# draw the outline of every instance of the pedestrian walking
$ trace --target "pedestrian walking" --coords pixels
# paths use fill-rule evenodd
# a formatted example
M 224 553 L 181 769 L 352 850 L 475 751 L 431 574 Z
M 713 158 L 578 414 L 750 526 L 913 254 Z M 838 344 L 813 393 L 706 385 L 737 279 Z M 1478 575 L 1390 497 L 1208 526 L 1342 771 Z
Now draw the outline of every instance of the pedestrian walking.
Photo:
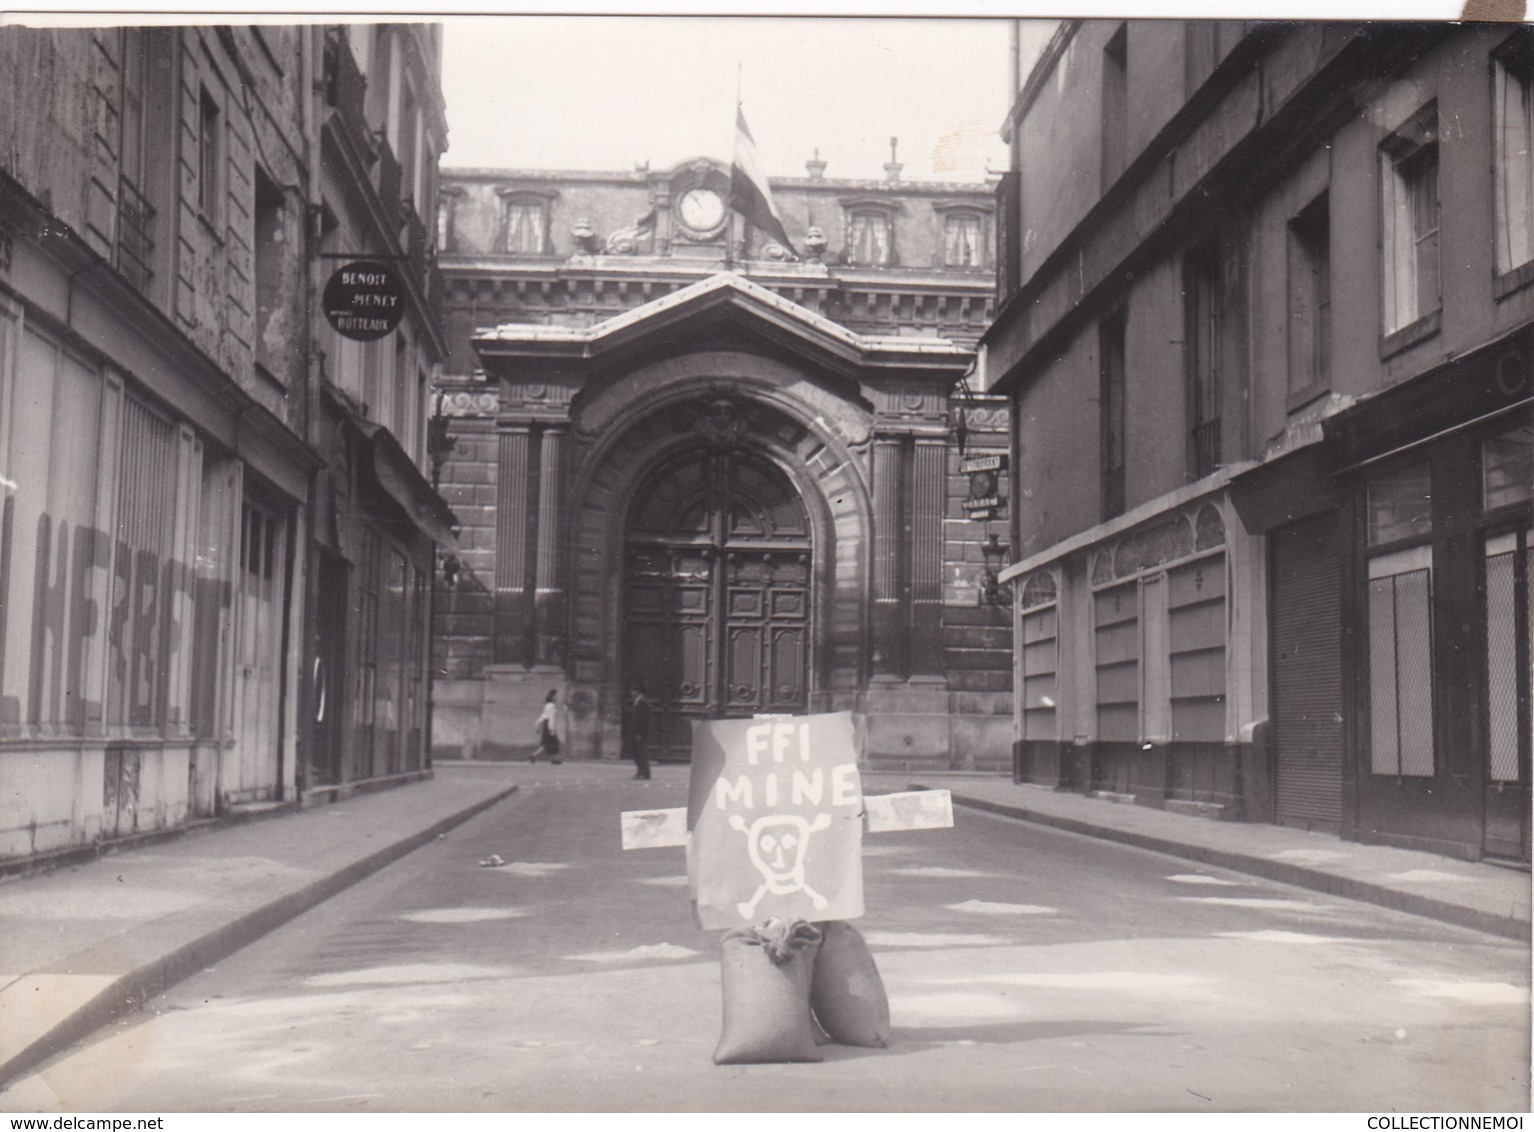
M 638 683 L 629 692 L 625 700 L 622 739 L 628 755 L 636 764 L 636 773 L 633 777 L 639 780 L 649 780 L 651 776 L 648 747 L 653 707 L 653 701 L 643 683 Z
M 530 757 L 530 763 L 536 763 L 540 754 L 545 755 L 556 765 L 562 763 L 561 745 L 557 732 L 557 689 L 551 689 L 548 693 L 536 724 L 538 743 Z

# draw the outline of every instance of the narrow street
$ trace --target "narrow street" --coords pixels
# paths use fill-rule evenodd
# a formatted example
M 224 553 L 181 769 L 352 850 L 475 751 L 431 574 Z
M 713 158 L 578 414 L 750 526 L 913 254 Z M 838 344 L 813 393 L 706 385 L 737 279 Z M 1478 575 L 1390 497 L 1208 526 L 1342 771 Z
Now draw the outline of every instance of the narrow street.
M 630 782 L 622 764 L 530 768 L 520 793 L 180 986 L 0 1093 L 0 1107 L 89 1111 L 794 1111 L 1127 1110 L 1516 1111 L 1528 1107 L 1528 971 L 1523 944 L 961 808 L 953 830 L 873 835 L 864 840 L 868 915 L 858 924 L 876 956 L 891 1002 L 895 1039 L 885 1051 L 827 1046 L 823 1064 L 713 1067 L 721 1013 L 717 934 L 692 926 L 682 849 L 619 852 L 619 811 L 685 803 L 686 768 L 663 766 L 652 783 Z

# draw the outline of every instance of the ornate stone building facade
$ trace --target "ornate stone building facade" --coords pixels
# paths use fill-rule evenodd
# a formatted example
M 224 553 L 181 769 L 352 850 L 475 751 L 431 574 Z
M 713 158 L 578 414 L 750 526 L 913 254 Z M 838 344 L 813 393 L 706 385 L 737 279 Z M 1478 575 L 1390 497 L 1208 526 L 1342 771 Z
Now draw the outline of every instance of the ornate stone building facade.
M 461 520 L 460 549 L 442 572 L 437 601 L 434 748 L 486 757 L 527 748 L 538 706 L 551 687 L 565 693 L 569 742 L 577 756 L 618 757 L 622 694 L 641 683 L 661 702 L 656 755 L 686 758 L 692 719 L 770 712 L 849 710 L 862 716 L 867 758 L 930 766 L 1004 766 L 1009 749 L 1010 673 L 1006 618 L 986 580 L 985 543 L 1005 503 L 974 507 L 965 460 L 1001 456 L 1007 433 L 1004 401 L 964 395 L 993 297 L 994 200 L 988 185 L 906 184 L 892 163 L 887 181 L 832 181 L 814 160 L 807 176 L 772 183 L 794 250 L 767 242 L 727 208 L 728 168 L 699 158 L 666 170 L 603 174 L 476 170 L 445 173 L 439 221 L 453 376 L 442 384 L 440 485 Z

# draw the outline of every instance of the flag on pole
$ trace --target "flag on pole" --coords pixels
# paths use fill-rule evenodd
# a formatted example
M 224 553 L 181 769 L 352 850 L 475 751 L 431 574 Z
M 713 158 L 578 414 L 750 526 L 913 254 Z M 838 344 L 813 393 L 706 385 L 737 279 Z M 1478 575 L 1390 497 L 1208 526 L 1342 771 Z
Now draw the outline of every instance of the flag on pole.
M 758 228 L 790 251 L 794 251 L 772 201 L 768 180 L 761 168 L 753 139 L 741 110 L 738 105 L 734 157 L 731 171 L 730 206 Z

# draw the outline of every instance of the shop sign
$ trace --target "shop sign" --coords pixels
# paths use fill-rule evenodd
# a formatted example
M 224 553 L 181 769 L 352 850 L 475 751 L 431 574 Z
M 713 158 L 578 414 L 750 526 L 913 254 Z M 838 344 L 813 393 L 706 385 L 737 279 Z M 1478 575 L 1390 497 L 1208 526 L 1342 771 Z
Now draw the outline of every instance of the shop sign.
M 374 341 L 396 330 L 403 317 L 405 304 L 404 288 L 394 269 L 384 262 L 361 260 L 344 264 L 332 274 L 323 291 L 322 300 L 325 316 L 332 327 L 343 336 L 356 341 Z
M 987 455 L 968 457 L 961 460 L 961 473 L 968 475 L 983 472 L 990 472 L 995 473 L 1003 471 L 1007 466 L 1008 455 L 1004 453 L 996 453 Z

